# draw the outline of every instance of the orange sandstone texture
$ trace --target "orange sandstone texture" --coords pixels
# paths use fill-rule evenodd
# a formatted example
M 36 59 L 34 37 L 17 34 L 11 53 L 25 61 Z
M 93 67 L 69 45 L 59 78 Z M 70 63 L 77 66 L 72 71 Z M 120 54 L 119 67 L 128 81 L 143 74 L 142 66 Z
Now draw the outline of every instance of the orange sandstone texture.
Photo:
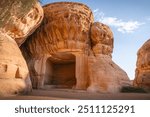
M 2 6 L 2 8 L 0 10 L 0 18 L 2 19 L 0 22 L 0 30 L 4 33 L 8 35 L 14 39 L 16 39 L 15 40 L 19 46 L 24 42 L 27 37 L 35 31 L 35 30 L 40 24 L 43 18 L 43 10 L 40 4 L 37 0 L 30 0 L 32 1 L 24 0 L 18 0 L 14 1 L 10 0 L 3 0 L 0 2 L 0 6 Z
M 44 88 L 45 85 L 51 85 L 55 87 L 68 88 L 80 89 L 87 90 L 93 92 L 110 92 L 112 93 L 119 92 L 122 86 L 126 86 L 130 85 L 129 79 L 126 73 L 118 66 L 113 62 L 111 56 L 113 49 L 113 36 L 112 32 L 109 27 L 101 23 L 97 22 L 94 23 L 94 20 L 92 12 L 86 5 L 80 3 L 66 2 L 60 2 L 56 3 L 49 4 L 43 7 L 44 11 L 44 18 L 42 23 L 38 29 L 30 36 L 27 39 L 20 48 L 27 62 L 33 87 L 34 88 Z
M 111 56 L 113 49 L 113 36 L 112 32 L 109 27 L 101 23 L 97 22 L 91 25 L 91 36 L 93 56 L 92 54 L 89 55 L 88 60 L 89 68 L 90 84 L 88 88 L 88 91 L 92 91 L 97 92 L 95 91 L 102 92 L 119 92 L 122 86 L 127 86 L 131 83 L 129 83 L 129 79 L 126 73 L 117 65 L 113 62 Z
M 25 40 L 28 35 L 29 35 L 38 27 L 42 20 L 43 16 L 43 10 L 38 1 L 36 0 L 14 0 L 16 1 L 8 0 L 1 0 L 0 3 L 1 8 L 0 9 L 0 60 L 0 95 L 15 94 L 22 92 L 25 93 L 30 92 L 32 88 L 31 80 L 30 80 L 28 68 L 25 60 L 23 57 L 21 52 L 18 46 L 20 46 Z
M 150 39 L 144 43 L 142 47 L 138 50 L 137 56 L 136 71 L 134 82 L 134 86 L 141 87 L 145 89 L 150 92 Z
M 4 95 L 16 93 L 22 92 L 26 93 L 25 92 L 31 91 L 32 87 L 31 83 L 27 66 L 25 61 L 20 50 L 17 45 L 14 39 L 5 34 L 0 32 L 0 95 Z

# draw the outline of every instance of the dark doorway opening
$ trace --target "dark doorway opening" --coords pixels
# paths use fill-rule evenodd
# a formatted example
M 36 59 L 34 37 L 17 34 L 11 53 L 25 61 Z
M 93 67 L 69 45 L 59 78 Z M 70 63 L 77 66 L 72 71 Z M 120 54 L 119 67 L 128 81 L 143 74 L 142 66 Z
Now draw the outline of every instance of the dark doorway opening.
M 75 56 L 74 55 L 71 56 L 74 56 L 74 57 L 71 57 L 74 59 L 63 60 L 57 59 L 57 60 L 53 58 L 48 58 L 46 64 L 46 69 L 45 78 L 44 85 L 51 85 L 55 87 L 56 88 L 72 88 L 76 83 L 75 72 Z

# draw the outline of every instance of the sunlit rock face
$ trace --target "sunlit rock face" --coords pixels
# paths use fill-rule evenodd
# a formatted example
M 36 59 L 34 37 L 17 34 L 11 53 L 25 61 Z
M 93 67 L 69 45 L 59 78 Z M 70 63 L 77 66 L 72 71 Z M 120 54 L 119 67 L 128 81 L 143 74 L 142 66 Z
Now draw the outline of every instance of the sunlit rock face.
M 107 55 L 111 57 L 111 55 L 113 51 L 113 34 L 111 30 L 107 25 L 97 22 L 96 22 L 92 24 L 91 29 L 91 36 L 90 34 L 92 43 L 92 49 L 95 55 L 100 54 Z
M 32 80 L 33 87 L 37 88 L 41 88 L 45 84 L 50 84 L 54 85 L 59 84 L 56 82 L 62 82 L 58 85 L 66 87 L 66 84 L 71 84 L 71 88 L 75 85 L 74 87 L 80 89 L 86 89 L 88 84 L 88 76 L 87 72 L 88 72 L 87 65 L 88 57 L 90 46 L 90 37 L 89 35 L 90 31 L 90 27 L 93 22 L 93 15 L 91 10 L 86 6 L 82 4 L 78 3 L 64 2 L 56 3 L 47 5 L 43 7 L 44 11 L 44 18 L 41 26 L 37 29 L 35 33 L 28 38 L 26 42 L 22 45 L 21 49 L 28 63 Z M 52 66 L 51 70 L 47 70 L 51 68 L 45 66 Z M 69 72 L 73 72 L 71 76 Z M 64 82 L 63 79 L 67 79 Z
M 7 95 L 11 94 L 26 93 L 31 91 L 32 87 L 31 81 L 29 75 L 29 71 L 26 62 L 23 57 L 19 47 L 25 40 L 27 36 L 28 36 L 38 27 L 42 20 L 43 16 L 43 10 L 38 1 L 36 0 L 1 0 L 0 3 L 0 96 Z
M 139 50 L 137 54 L 137 57 L 136 70 L 134 82 L 134 85 L 138 87 L 141 87 L 150 92 L 150 38 L 149 40 L 145 42 L 141 48 Z
M 43 7 L 44 11 L 44 19 L 41 25 L 33 35 L 31 35 L 24 45 L 29 46 L 25 48 L 29 48 L 31 50 L 30 53 L 33 56 L 41 56 L 41 54 L 45 55 L 46 54 L 52 54 L 57 52 L 70 51 L 87 51 L 89 47 L 90 43 L 90 39 L 89 34 L 90 26 L 93 22 L 93 15 L 90 9 L 86 6 L 82 4 L 78 3 L 72 3 L 62 2 L 60 3 L 56 3 L 47 5 Z M 33 47 L 34 45 L 38 47 L 38 49 Z
M 39 0 L 14 0 L 16 1 L 10 0 L 1 0 L 0 3 L 1 8 L 0 9 L 0 19 L 3 19 L 1 20 L 0 21 L 0 30 L 4 33 L 8 35 L 14 39 L 16 39 L 15 40 L 19 46 L 23 43 L 28 36 L 34 32 L 37 27 L 38 27 L 41 22 L 43 18 L 43 10 L 38 1 Z
M 129 80 L 127 74 L 119 67 L 112 61 L 111 56 L 113 49 L 113 35 L 109 27 L 103 24 L 98 22 L 94 23 L 94 20 L 92 12 L 86 5 L 80 3 L 68 2 L 60 2 L 49 4 L 43 7 L 44 11 L 44 18 L 42 23 L 38 29 L 25 41 L 20 48 L 27 62 L 29 68 L 32 84 L 34 88 L 44 88 L 45 85 L 51 85 L 55 87 L 65 88 L 82 89 L 87 90 L 93 92 L 119 92 L 120 88 L 125 85 L 129 85 Z
M 26 63 L 19 48 L 14 39 L 5 34 L 0 32 L 0 96 L 2 95 L 13 94 L 21 92 L 25 92 L 23 93 L 30 91 L 32 88 L 28 70 Z
M 90 81 L 90 86 L 88 87 L 88 91 L 92 91 L 97 92 L 95 91 L 104 92 L 119 92 L 122 87 L 125 86 L 129 86 L 130 84 L 129 79 L 126 73 L 117 65 L 112 61 L 111 55 L 113 51 L 113 36 L 112 32 L 108 26 L 104 24 L 97 22 L 95 22 L 91 27 L 91 36 L 93 56 L 92 54 L 88 57 Z

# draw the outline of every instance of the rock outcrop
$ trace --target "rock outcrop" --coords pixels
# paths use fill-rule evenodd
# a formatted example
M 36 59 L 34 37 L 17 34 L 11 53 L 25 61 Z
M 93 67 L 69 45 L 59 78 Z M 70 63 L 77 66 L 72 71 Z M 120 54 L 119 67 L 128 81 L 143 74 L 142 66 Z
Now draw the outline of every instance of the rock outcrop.
M 84 62 L 84 58 L 87 61 L 88 52 L 90 48 L 90 35 L 89 37 L 90 30 L 90 26 L 93 22 L 93 15 L 90 9 L 86 6 L 82 4 L 78 3 L 63 2 L 61 3 L 56 3 L 47 5 L 43 7 L 44 11 L 44 16 L 45 16 L 41 25 L 36 31 L 35 33 L 28 38 L 26 42 L 22 45 L 21 49 L 28 63 L 32 80 L 33 86 L 37 88 L 42 87 L 44 83 L 44 80 L 47 75 L 46 73 L 45 75 L 46 69 L 46 65 L 48 58 L 52 65 L 54 70 L 58 63 L 63 64 L 65 63 L 67 65 L 73 63 L 72 69 L 71 70 L 73 70 L 75 65 L 76 65 L 76 73 L 80 73 L 76 76 L 72 75 L 71 77 L 72 81 L 63 81 L 66 82 L 73 82 L 70 84 L 75 84 L 75 77 L 78 77 L 76 81 L 77 82 L 76 88 L 78 87 L 80 89 L 84 88 L 85 90 L 87 83 L 87 75 L 89 74 L 85 74 L 87 71 L 87 62 Z M 62 76 L 63 77 L 67 77 L 64 73 L 58 73 L 63 75 L 59 75 L 55 77 L 60 77 L 60 81 Z M 48 82 L 57 82 L 52 80 Z M 66 70 L 63 71 L 67 72 L 65 71 L 68 69 L 64 67 Z M 55 75 L 55 73 L 54 73 L 50 75 Z M 66 83 L 62 84 L 60 85 L 66 85 L 64 84 Z M 79 61 L 75 63 L 75 61 Z M 58 69 L 58 71 L 62 71 L 60 70 Z M 56 79 L 58 78 L 53 78 Z
M 139 50 L 137 54 L 137 58 L 136 69 L 135 73 L 134 86 L 140 87 L 145 89 L 146 90 L 150 92 L 150 38 L 148 41 L 144 43 L 144 44 Z
M 25 41 L 20 48 L 27 62 L 29 68 L 32 84 L 34 88 L 42 88 L 46 85 L 53 85 L 56 87 L 65 87 L 77 89 L 82 89 L 94 92 L 119 92 L 120 88 L 125 85 L 129 85 L 129 79 L 126 73 L 118 66 L 113 62 L 111 56 L 113 49 L 113 35 L 109 27 L 101 23 L 94 23 L 94 20 L 92 12 L 87 6 L 80 3 L 64 2 L 55 3 L 49 4 L 43 7 L 44 11 L 44 18 L 42 23 L 38 29 Z
M 98 22 L 94 22 L 96 23 L 92 24 L 91 29 L 91 37 L 92 45 L 92 49 L 94 53 L 94 55 L 100 54 L 107 55 L 111 57 L 111 55 L 113 51 L 113 39 L 114 41 L 113 36 L 113 34 L 109 27 L 108 26 Z
M 0 3 L 0 95 L 14 94 L 22 92 L 26 93 L 32 90 L 32 86 L 27 65 L 18 46 L 20 46 L 25 40 L 27 36 L 28 36 L 38 27 L 42 20 L 43 16 L 43 10 L 37 0 L 6 0 L 1 0 Z
M 16 39 L 15 40 L 19 46 L 24 42 L 27 37 L 35 31 L 35 30 L 40 24 L 43 18 L 43 10 L 38 1 L 39 0 L 14 0 L 16 1 L 10 0 L 1 0 L 0 3 L 1 8 L 0 9 L 0 30 L 4 33 L 8 35 L 14 39 Z
M 121 87 L 130 85 L 128 77 L 126 73 L 117 65 L 112 61 L 111 55 L 113 51 L 113 36 L 112 32 L 109 27 L 101 23 L 97 22 L 91 25 L 91 34 L 92 46 L 93 56 L 92 53 L 89 57 L 89 70 L 90 80 L 90 84 L 88 88 L 88 91 L 92 91 L 97 92 L 95 91 L 104 92 L 119 92 L 121 88 Z
M 0 32 L 0 95 L 13 94 L 15 93 L 24 92 L 24 93 L 31 90 L 32 88 L 31 83 L 27 66 L 25 61 L 19 48 L 14 39 L 13 39 L 7 35 Z

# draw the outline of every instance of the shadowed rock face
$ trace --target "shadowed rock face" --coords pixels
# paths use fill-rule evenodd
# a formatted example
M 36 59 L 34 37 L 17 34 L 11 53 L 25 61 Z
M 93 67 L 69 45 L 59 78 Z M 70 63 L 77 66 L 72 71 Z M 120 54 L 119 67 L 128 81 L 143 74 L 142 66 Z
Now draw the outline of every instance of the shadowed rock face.
M 52 85 L 56 87 L 65 87 L 79 89 L 83 89 L 94 92 L 119 92 L 120 88 L 123 86 L 129 85 L 129 80 L 127 74 L 118 66 L 112 61 L 111 56 L 113 49 L 113 35 L 109 27 L 101 23 L 97 22 L 94 23 L 92 11 L 88 7 L 84 5 L 79 3 L 65 2 L 59 2 L 57 3 L 49 4 L 43 7 L 44 11 L 44 18 L 42 23 L 38 29 L 32 34 L 20 48 L 27 62 L 29 69 L 33 87 L 36 88 L 43 88 L 45 84 Z
M 27 93 L 25 92 L 30 92 L 32 88 L 31 80 L 30 80 L 28 68 L 20 50 L 18 46 L 19 46 L 25 41 L 26 37 L 32 33 L 38 26 L 42 20 L 43 16 L 43 10 L 37 0 L 1 0 L 0 3 L 0 95 L 15 94 L 22 92 Z
M 148 41 L 143 44 L 143 45 L 139 50 L 137 54 L 137 59 L 136 68 L 137 66 L 136 71 L 134 83 L 135 86 L 141 87 L 145 89 L 150 92 L 150 38 Z

